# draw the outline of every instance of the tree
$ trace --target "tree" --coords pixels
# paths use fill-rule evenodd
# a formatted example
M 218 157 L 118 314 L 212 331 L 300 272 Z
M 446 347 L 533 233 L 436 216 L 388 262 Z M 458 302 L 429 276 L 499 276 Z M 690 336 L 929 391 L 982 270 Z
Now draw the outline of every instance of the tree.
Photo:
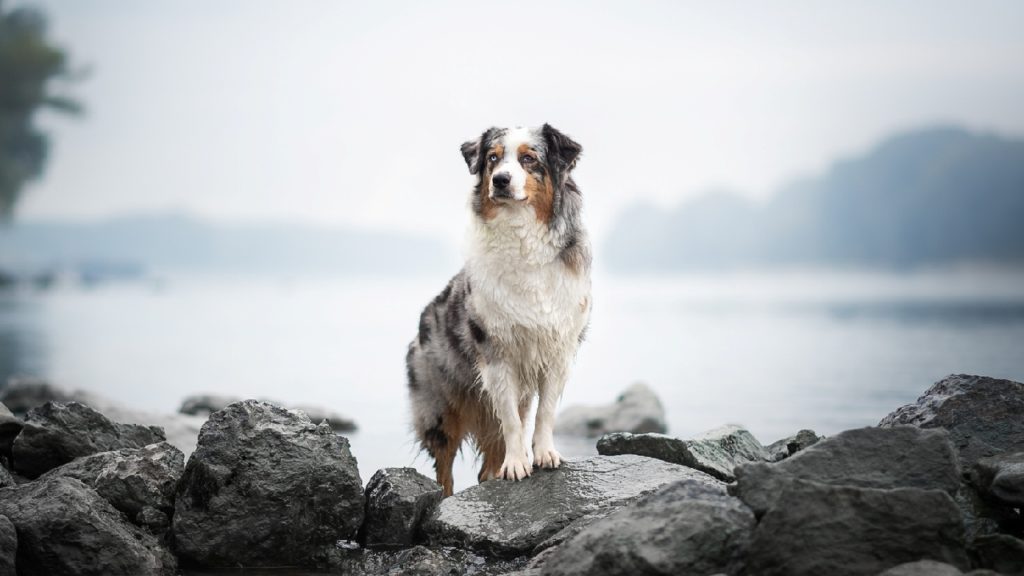
M 46 15 L 36 9 L 23 7 L 7 10 L 0 0 L 0 219 L 9 219 L 26 182 L 42 174 L 49 146 L 48 137 L 33 124 L 35 113 L 42 108 L 76 115 L 81 109 L 79 104 L 71 98 L 50 93 L 50 85 L 56 80 L 72 80 L 66 51 L 52 44 L 46 37 L 47 27 Z

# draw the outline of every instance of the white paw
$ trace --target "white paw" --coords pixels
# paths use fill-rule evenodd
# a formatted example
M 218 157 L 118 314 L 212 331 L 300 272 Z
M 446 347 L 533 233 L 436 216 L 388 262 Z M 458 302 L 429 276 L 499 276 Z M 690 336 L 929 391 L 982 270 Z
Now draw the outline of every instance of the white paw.
M 527 457 L 525 454 L 517 456 L 507 455 L 498 474 L 499 478 L 510 480 L 521 480 L 531 475 L 532 468 Z
M 552 444 L 548 444 L 545 446 L 534 446 L 534 465 L 543 468 L 555 469 L 560 466 L 562 457 Z

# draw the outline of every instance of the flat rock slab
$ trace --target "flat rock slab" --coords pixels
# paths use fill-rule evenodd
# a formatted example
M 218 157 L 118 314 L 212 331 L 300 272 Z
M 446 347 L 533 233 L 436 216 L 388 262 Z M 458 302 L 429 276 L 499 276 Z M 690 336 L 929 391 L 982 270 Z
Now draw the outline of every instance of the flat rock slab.
M 953 496 L 960 488 L 960 475 L 956 454 L 944 430 L 923 430 L 909 425 L 892 428 L 865 428 L 846 431 L 815 444 L 776 464 L 758 463 L 742 465 L 736 468 L 737 483 L 729 489 L 760 516 L 774 506 L 775 501 L 791 482 L 797 479 L 812 480 L 824 484 L 853 486 L 869 488 L 893 488 L 906 487 L 941 490 Z
M 586 527 L 578 534 L 551 551 L 541 568 L 543 575 L 580 575 L 631 576 L 637 574 L 710 574 L 720 572 L 734 572 L 756 525 L 753 513 L 738 500 L 727 495 L 723 487 L 699 481 L 685 480 L 670 485 L 612 513 Z
M 35 478 L 47 471 L 69 462 L 76 458 L 102 452 L 127 448 L 137 448 L 166 440 L 161 428 L 130 424 L 121 424 L 113 422 L 100 413 L 85 405 L 77 402 L 60 403 L 51 401 L 29 411 L 24 421 L 24 426 L 14 442 L 12 452 L 15 471 L 29 478 Z
M 689 468 L 642 456 L 625 455 L 621 456 L 599 456 L 586 459 L 565 461 L 558 470 L 536 470 L 530 478 L 520 482 L 494 480 L 472 487 L 442 501 L 423 526 L 424 535 L 431 544 L 457 546 L 497 556 L 510 557 L 529 553 L 536 546 L 576 519 L 608 507 L 624 505 L 671 482 L 688 479 L 711 486 L 720 486 L 721 482 L 708 475 Z
M 126 576 L 176 574 L 175 559 L 160 545 L 155 537 L 126 521 L 122 515 L 92 489 L 74 478 L 53 477 L 10 488 L 0 489 L 0 515 L 6 516 L 16 526 L 18 539 L 17 572 L 20 576 L 48 576 L 60 574 L 107 576 Z
M 774 506 L 764 515 L 755 531 L 746 556 L 746 566 L 741 573 L 750 576 L 857 576 L 875 574 L 900 564 L 925 559 L 937 560 L 964 570 L 970 565 L 964 548 L 964 530 L 959 510 L 950 495 L 943 491 L 902 488 L 888 490 L 827 485 L 795 479 L 779 496 Z
M 603 406 L 572 406 L 567 408 L 558 416 L 555 433 L 562 435 L 596 438 L 610 432 L 655 433 L 665 433 L 667 429 L 664 409 L 659 399 L 652 389 L 642 383 L 636 383 L 625 390 L 612 404 Z
M 442 498 L 442 487 L 435 481 L 419 473 L 413 468 L 388 468 L 377 471 L 367 484 L 365 493 L 366 499 L 366 517 L 362 531 L 364 543 L 368 546 L 407 546 L 411 545 L 424 518 Z
M 1006 452 L 1019 452 L 1024 450 L 1024 383 L 970 375 L 951 375 L 932 386 L 915 403 L 901 407 L 881 420 L 879 427 L 910 425 L 926 428 L 942 428 L 948 430 L 965 468 L 982 458 Z
M 654 458 L 696 469 L 726 482 L 735 481 L 734 470 L 737 465 L 752 462 L 762 462 L 770 460 L 770 455 L 750 432 L 738 426 L 728 425 L 705 433 L 693 439 L 683 440 L 659 434 L 608 433 L 597 442 L 598 454 L 605 455 L 635 454 Z
M 1024 508 L 1024 451 L 979 459 L 971 469 L 971 481 L 981 494 L 1008 506 L 1020 508 Z
M 197 449 L 190 457 L 176 495 L 173 533 L 178 555 L 202 566 L 235 566 L 310 565 L 315 554 L 336 541 L 354 537 L 364 518 L 364 497 L 356 461 L 345 438 L 336 435 L 327 424 L 314 425 L 307 416 L 252 399 L 231 405 L 211 415 L 200 434 Z

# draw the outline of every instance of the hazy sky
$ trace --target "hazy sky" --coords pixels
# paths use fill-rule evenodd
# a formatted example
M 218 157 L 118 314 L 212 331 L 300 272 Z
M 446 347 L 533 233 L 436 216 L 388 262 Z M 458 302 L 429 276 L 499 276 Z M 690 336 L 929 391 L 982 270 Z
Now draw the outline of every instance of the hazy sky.
M 819 173 L 837 156 L 858 154 L 890 132 L 942 122 L 1015 135 L 1024 134 L 1024 2 L 957 1 L 623 2 L 435 2 L 46 0 L 54 35 L 92 75 L 73 89 L 89 109 L 80 120 L 44 119 L 56 138 L 47 176 L 30 188 L 18 214 L 23 217 L 92 217 L 173 209 L 219 219 L 299 220 L 418 230 L 461 236 L 470 181 L 458 146 L 491 125 L 552 123 L 582 143 L 585 152 L 577 171 L 592 228 L 600 235 L 619 208 L 640 197 L 667 204 L 713 187 L 763 197 L 791 178 Z

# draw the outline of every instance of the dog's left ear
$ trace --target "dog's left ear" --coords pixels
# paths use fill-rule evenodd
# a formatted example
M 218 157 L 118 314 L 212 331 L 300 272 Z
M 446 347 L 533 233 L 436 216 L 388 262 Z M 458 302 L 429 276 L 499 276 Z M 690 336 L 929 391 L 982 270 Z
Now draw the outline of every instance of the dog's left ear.
M 491 140 L 498 131 L 496 127 L 491 127 L 482 133 L 480 137 L 476 140 L 468 141 L 462 144 L 461 151 L 470 173 L 474 175 L 480 172 L 483 165 L 483 160 L 482 155 L 485 141 L 489 144 Z
M 582 151 L 582 147 L 570 138 L 546 123 L 542 126 L 542 133 L 546 146 L 548 156 L 558 160 L 564 170 L 571 171 L 574 167 L 579 156 Z

